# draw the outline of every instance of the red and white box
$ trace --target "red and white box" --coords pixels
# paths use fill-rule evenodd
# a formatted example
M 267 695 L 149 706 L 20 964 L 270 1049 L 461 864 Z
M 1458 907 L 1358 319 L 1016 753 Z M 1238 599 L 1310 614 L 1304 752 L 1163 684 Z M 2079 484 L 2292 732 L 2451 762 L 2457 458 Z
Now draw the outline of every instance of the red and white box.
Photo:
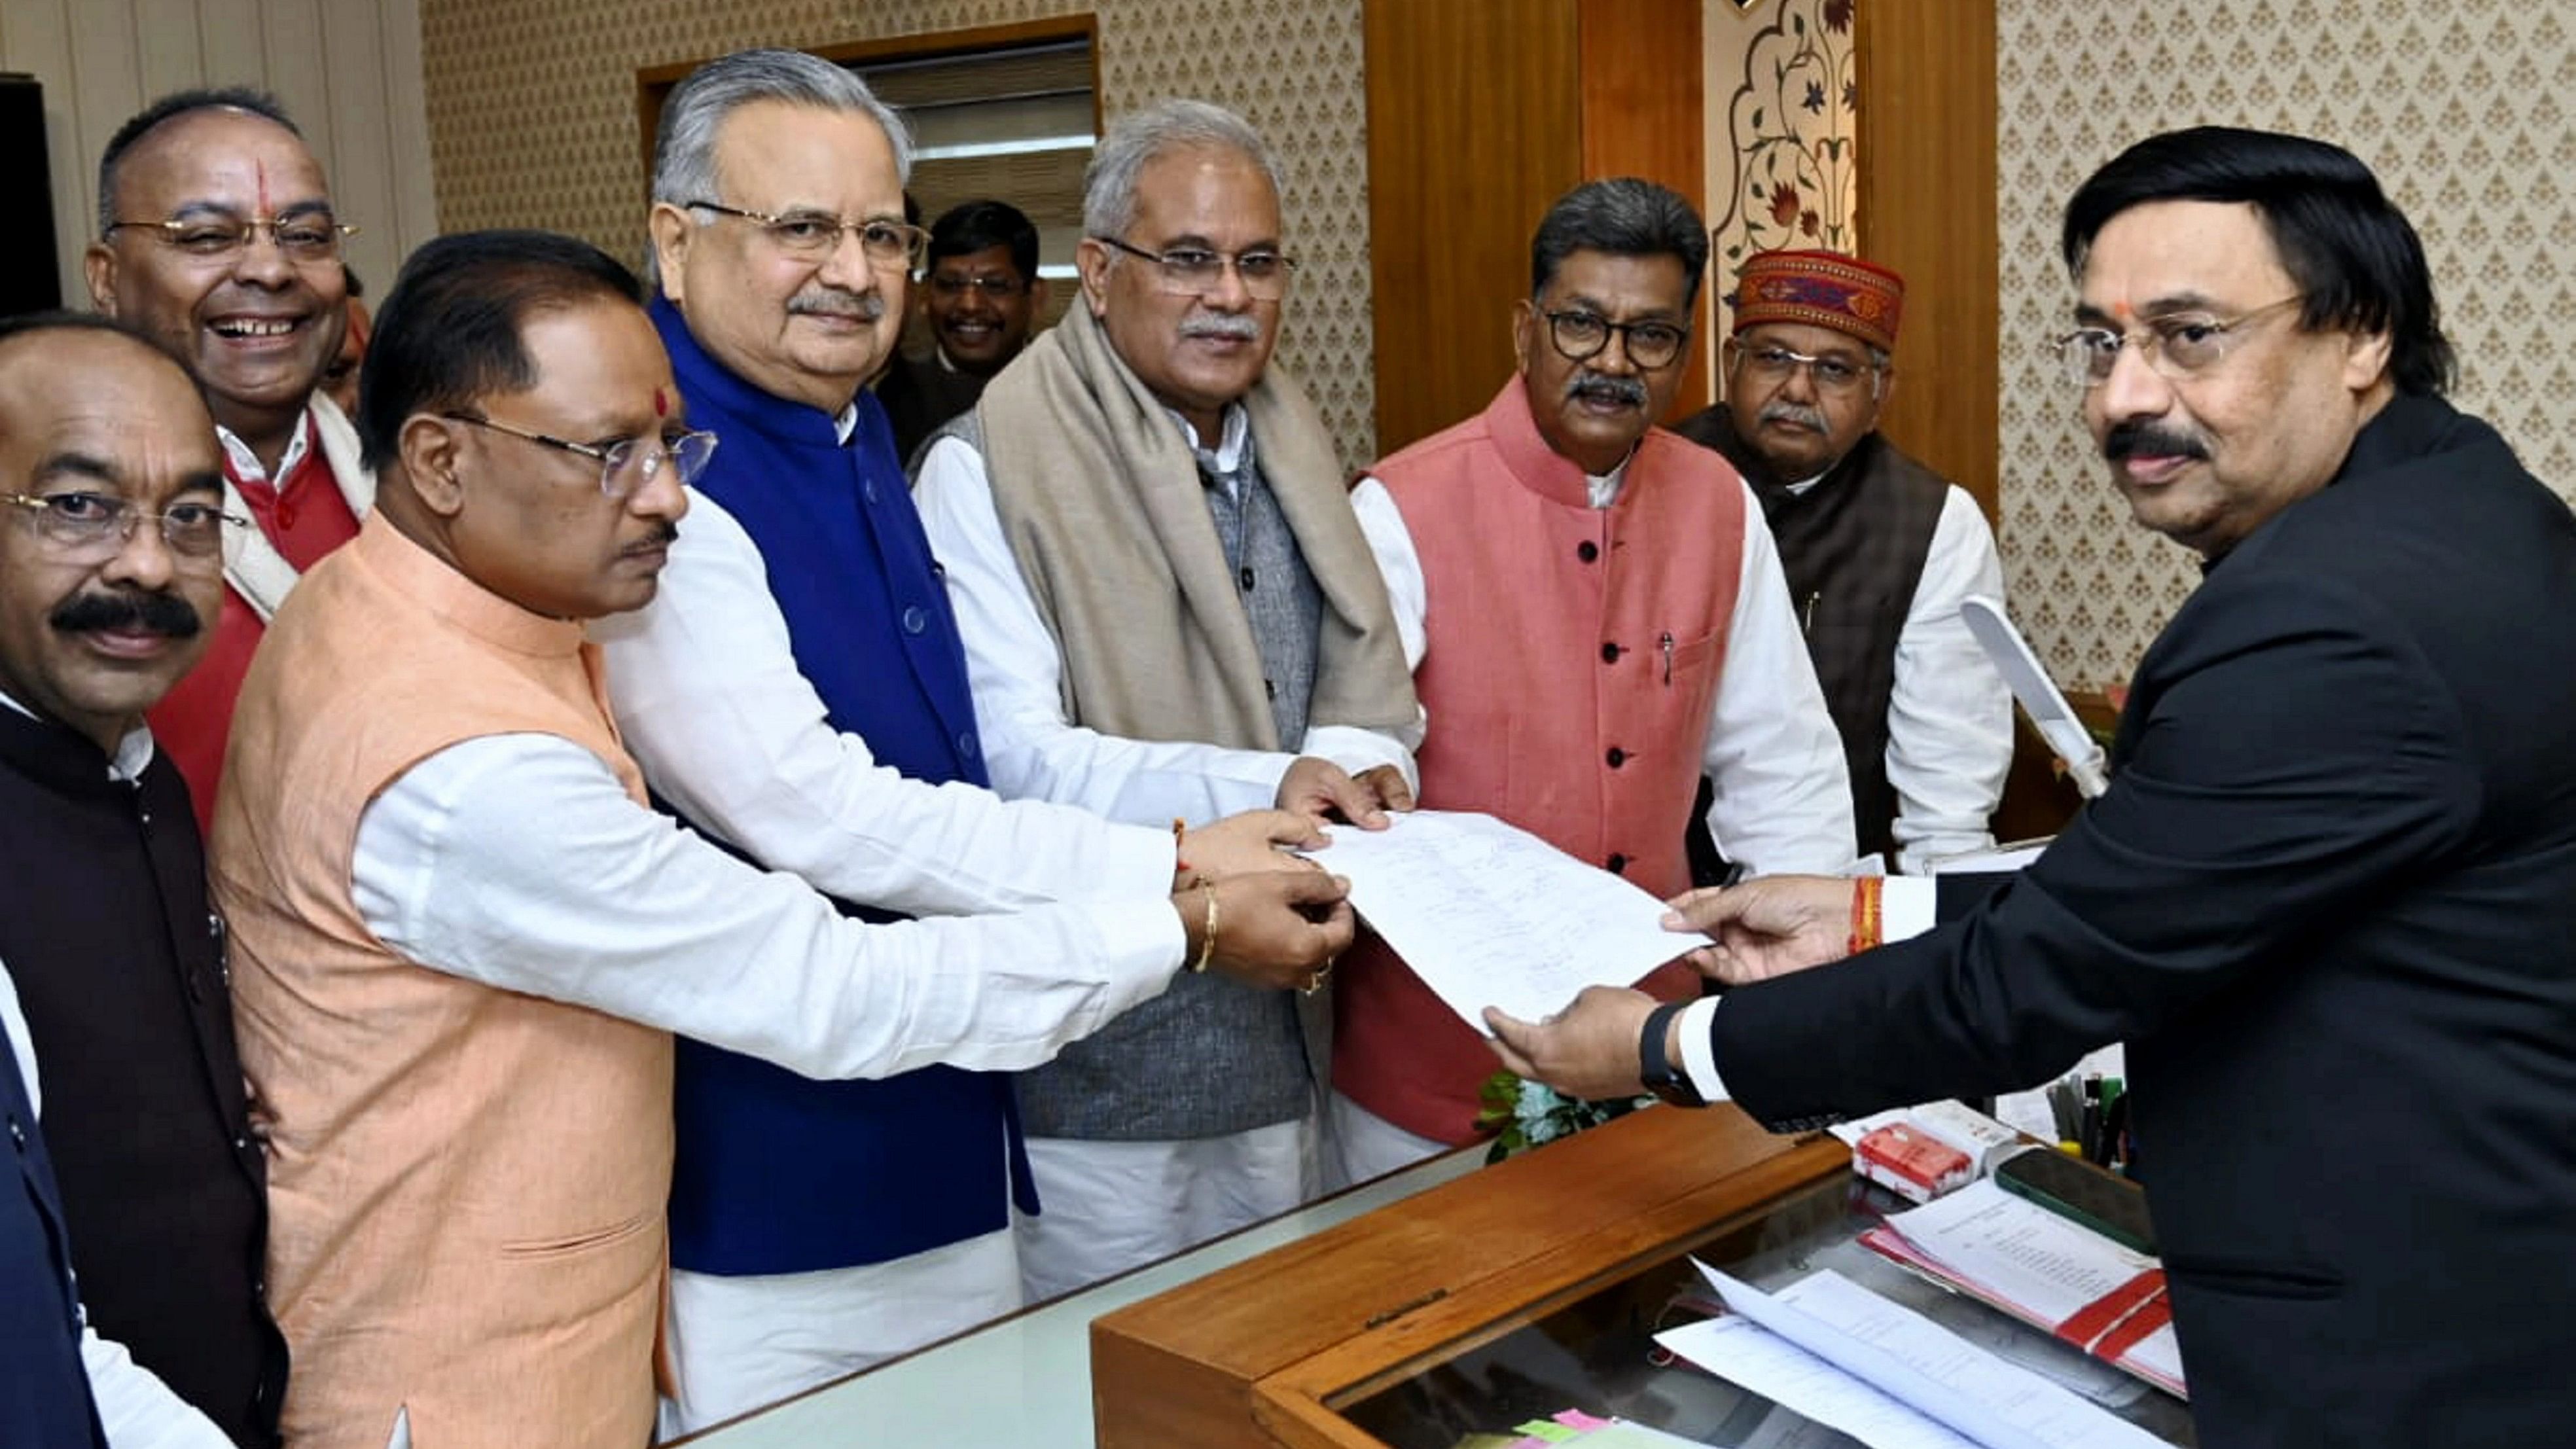
M 1975 1165 L 1965 1153 L 1930 1133 L 1905 1123 L 1890 1123 L 1864 1135 L 1854 1144 L 1854 1168 L 1860 1175 L 1918 1204 L 1927 1202 L 1966 1184 L 1975 1177 Z

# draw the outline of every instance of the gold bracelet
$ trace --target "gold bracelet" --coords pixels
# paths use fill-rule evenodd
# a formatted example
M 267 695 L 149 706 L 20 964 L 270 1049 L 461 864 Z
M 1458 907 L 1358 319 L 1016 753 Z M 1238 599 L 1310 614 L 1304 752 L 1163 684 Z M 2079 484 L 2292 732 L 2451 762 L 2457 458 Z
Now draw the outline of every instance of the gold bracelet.
M 1214 883 L 1203 879 L 1199 884 L 1205 895 L 1202 945 L 1197 959 L 1188 968 L 1192 973 L 1204 973 L 1209 969 L 1215 952 L 1220 912 Z

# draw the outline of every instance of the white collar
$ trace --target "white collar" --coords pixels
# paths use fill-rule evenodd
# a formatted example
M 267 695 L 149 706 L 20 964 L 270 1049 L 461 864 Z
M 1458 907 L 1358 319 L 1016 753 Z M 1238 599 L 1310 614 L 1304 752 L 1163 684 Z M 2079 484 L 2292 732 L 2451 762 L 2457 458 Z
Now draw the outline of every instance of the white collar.
M 273 480 L 256 455 L 238 436 L 221 424 L 216 425 L 218 438 L 232 464 L 235 478 L 244 481 L 274 484 Z M 315 426 L 312 410 L 309 404 L 300 414 L 276 474 L 277 479 L 290 478 L 311 448 Z
M 1217 446 L 1212 450 L 1199 443 L 1195 427 L 1179 411 L 1166 407 L 1165 411 L 1181 433 L 1202 468 L 1219 477 L 1228 476 L 1239 467 L 1248 441 L 1248 411 L 1239 403 L 1229 403 L 1221 413 L 1221 435 Z
M 1608 473 L 1601 475 L 1586 475 L 1587 496 L 1591 506 L 1596 509 L 1607 509 L 1615 503 L 1623 487 L 1625 474 L 1636 453 L 1633 451 Z

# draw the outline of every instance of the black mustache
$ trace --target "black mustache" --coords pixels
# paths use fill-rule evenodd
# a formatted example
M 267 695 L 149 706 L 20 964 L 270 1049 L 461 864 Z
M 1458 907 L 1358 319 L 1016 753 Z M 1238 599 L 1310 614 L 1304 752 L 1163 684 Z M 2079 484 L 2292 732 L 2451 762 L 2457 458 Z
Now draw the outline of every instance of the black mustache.
M 202 631 L 203 621 L 191 604 L 174 594 L 157 592 L 83 593 L 63 602 L 48 617 L 48 624 L 57 631 L 71 633 L 112 630 L 143 630 L 178 639 L 192 638 Z
M 1648 400 L 1646 387 L 1640 379 L 1586 373 L 1577 377 L 1567 388 L 1569 398 L 1596 398 L 1632 406 L 1643 406 Z
M 654 530 L 643 539 L 628 547 L 627 552 L 641 552 L 669 546 L 680 536 L 676 524 L 665 522 L 656 526 Z
M 2141 453 L 2157 456 L 2170 456 L 2205 460 L 2209 456 L 2206 443 L 2192 434 L 2144 422 L 2128 422 L 2115 425 L 2104 438 L 2100 449 L 2106 460 L 2116 462 Z

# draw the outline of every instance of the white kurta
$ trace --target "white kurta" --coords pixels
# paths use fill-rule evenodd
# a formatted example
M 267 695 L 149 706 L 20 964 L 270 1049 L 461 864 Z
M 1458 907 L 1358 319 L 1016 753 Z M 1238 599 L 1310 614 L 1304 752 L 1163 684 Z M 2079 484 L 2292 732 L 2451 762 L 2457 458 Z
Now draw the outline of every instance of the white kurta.
M 1894 868 L 1912 873 L 1935 857 L 1988 848 L 1995 844 L 1988 824 L 2001 796 L 2014 748 L 2012 704 L 2006 684 L 1966 627 L 1959 605 L 1971 595 L 2004 601 L 2003 575 L 1993 534 L 1975 500 L 1955 485 L 1948 490 L 1898 642 L 1888 716 L 1887 772 L 1899 802 L 1892 828 L 1899 856 Z
M 1027 1068 L 1167 985 L 1185 956 L 1180 917 L 1158 899 L 1064 903 L 1011 914 L 870 925 L 848 919 L 798 877 L 757 870 L 631 800 L 602 760 L 564 739 L 532 734 L 480 737 L 437 752 L 394 781 L 362 816 L 353 868 L 353 897 L 369 930 L 402 955 L 487 985 L 592 1007 L 827 1078 L 888 1075 L 939 1062 L 987 1071 Z M 1017 1307 L 1020 1285 L 1007 1231 L 893 1263 L 700 1287 L 675 1274 L 674 1311 L 702 1310 L 672 1324 L 680 1402 L 665 1418 L 674 1432 L 713 1422 Z M 801 1336 L 823 1349 L 782 1358 L 777 1350 Z
M 1124 919 L 1162 924 L 1176 856 L 1168 828 L 1113 825 L 1084 812 L 1038 802 L 1010 802 L 971 784 L 923 784 L 877 762 L 863 740 L 831 728 L 822 699 L 801 673 L 757 544 L 722 506 L 692 490 L 690 512 L 672 549 L 653 605 L 590 626 L 605 655 L 611 705 L 624 742 L 653 789 L 680 811 L 772 868 L 790 872 L 833 897 L 924 917 L 1024 910 L 1058 900 L 1101 901 Z M 669 1332 L 684 1402 L 665 1407 L 665 1432 L 697 1428 L 1018 1308 L 1021 1289 L 1010 1234 L 1005 1230 L 890 1263 L 748 1278 L 675 1271 Z M 946 964 L 963 977 L 978 971 L 981 956 L 959 955 Z M 937 1058 L 961 1066 L 983 1065 L 964 1053 Z M 1041 954 L 1010 965 L 1055 965 Z
M 924 451 L 914 495 L 935 554 L 947 571 L 992 779 L 1001 794 L 1079 805 L 1120 821 L 1202 821 L 1274 803 L 1279 782 L 1298 754 L 1322 757 L 1353 773 L 1391 764 L 1418 786 L 1410 749 L 1421 740 L 1421 724 L 1395 735 L 1345 726 L 1311 726 L 1292 754 L 1124 738 L 1076 725 L 1064 711 L 1060 648 L 1036 608 L 998 519 L 982 455 L 957 438 L 943 438 Z M 1044 1212 L 1021 1224 L 1023 1269 L 1031 1297 L 1054 1296 L 1302 1204 L 1325 1186 L 1319 1125 L 1312 1113 L 1306 1118 L 1218 1138 L 1165 1142 L 1107 1142 L 1033 1138 L 1029 1147 Z M 1193 446 L 1212 475 L 1231 475 L 1241 460 L 1249 423 L 1240 405 L 1228 408 L 1217 448 Z

